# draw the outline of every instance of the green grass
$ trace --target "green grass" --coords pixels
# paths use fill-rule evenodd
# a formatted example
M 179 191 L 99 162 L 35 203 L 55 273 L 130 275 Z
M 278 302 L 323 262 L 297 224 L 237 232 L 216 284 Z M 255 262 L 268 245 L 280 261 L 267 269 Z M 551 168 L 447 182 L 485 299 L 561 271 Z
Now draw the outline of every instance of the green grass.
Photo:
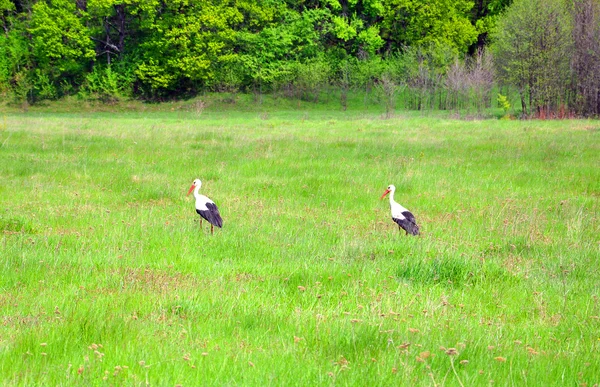
M 378 113 L 299 110 L 259 112 L 208 111 L 54 114 L 46 112 L 7 113 L 0 135 L 0 379 L 3 385 L 339 385 L 449 385 L 578 385 L 600 383 L 600 121 L 460 121 L 409 114 L 383 121 Z M 202 192 L 217 202 L 224 219 L 224 228 L 211 236 L 207 228 L 200 230 L 192 198 L 185 196 L 193 178 L 203 179 Z M 417 238 L 403 236 L 390 219 L 388 203 L 378 199 L 389 183 L 397 186 L 396 200 L 414 211 L 423 233 Z

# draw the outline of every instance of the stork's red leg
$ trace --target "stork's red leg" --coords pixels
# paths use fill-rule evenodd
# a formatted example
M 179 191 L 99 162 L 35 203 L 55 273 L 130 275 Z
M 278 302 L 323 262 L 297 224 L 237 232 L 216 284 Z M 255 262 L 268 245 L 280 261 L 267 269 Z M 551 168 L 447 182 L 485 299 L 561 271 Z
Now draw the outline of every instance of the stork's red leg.
M 213 235 L 213 229 L 214 227 L 211 223 L 211 235 Z

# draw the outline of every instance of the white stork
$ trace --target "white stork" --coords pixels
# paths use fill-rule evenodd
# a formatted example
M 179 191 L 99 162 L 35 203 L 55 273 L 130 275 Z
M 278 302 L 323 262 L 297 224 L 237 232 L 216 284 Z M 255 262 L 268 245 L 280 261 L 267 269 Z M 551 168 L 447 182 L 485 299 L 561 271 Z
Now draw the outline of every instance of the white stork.
M 408 234 L 415 235 L 419 235 L 419 228 L 416 222 L 414 215 L 408 210 L 404 207 L 397 203 L 394 199 L 394 194 L 396 189 L 394 185 L 389 185 L 386 190 L 381 197 L 382 200 L 387 194 L 390 194 L 389 199 L 392 218 L 393 221 L 399 225 L 399 229 L 404 229 L 407 236 Z
M 214 202 L 206 196 L 199 194 L 199 190 L 202 184 L 200 179 L 195 179 L 187 194 L 188 195 L 193 191 L 195 199 L 195 204 L 196 212 L 201 216 L 200 221 L 200 225 L 202 228 L 202 218 L 206 219 L 211 225 L 211 234 L 213 234 L 213 227 L 216 226 L 222 228 L 223 222 L 218 209 Z

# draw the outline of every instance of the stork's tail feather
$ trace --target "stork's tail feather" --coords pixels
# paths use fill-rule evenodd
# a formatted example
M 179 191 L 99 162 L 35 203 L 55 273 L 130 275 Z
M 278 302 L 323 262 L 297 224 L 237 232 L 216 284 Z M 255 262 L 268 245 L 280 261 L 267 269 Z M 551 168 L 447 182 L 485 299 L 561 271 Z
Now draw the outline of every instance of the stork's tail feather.
M 412 235 L 420 235 L 420 231 L 418 225 L 414 224 L 412 224 L 412 227 L 407 228 L 407 232 Z

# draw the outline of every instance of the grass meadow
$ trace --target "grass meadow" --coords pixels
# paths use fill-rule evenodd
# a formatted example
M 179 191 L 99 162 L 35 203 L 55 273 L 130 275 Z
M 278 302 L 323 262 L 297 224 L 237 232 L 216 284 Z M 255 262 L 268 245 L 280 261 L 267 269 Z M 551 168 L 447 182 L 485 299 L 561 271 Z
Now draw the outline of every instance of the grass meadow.
M 555 121 L 463 120 L 407 114 L 385 119 L 374 113 L 297 110 L 260 112 L 228 110 L 195 112 L 177 111 L 94 113 L 8 112 L 0 120 L 0 379 L 3 385 L 155 385 L 298 385 L 424 386 L 549 385 L 593 386 L 600 383 L 600 122 L 583 120 Z M 203 180 L 201 192 L 216 201 L 224 220 L 223 230 L 200 229 L 192 195 L 185 197 L 194 177 Z M 423 235 L 408 238 L 391 222 L 388 200 L 378 200 L 389 183 L 397 185 L 396 200 L 415 213 Z

